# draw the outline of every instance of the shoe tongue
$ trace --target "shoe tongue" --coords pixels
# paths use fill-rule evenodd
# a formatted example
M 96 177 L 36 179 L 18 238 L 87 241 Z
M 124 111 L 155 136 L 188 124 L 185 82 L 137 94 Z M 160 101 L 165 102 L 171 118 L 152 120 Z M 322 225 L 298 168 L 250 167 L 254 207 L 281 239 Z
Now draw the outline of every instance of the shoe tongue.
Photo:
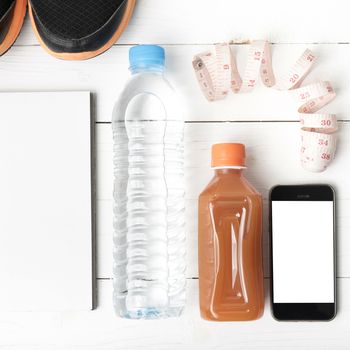
M 3 18 L 13 4 L 14 4 L 15 0 L 0 0 L 0 21 L 4 20 L 3 19 Z

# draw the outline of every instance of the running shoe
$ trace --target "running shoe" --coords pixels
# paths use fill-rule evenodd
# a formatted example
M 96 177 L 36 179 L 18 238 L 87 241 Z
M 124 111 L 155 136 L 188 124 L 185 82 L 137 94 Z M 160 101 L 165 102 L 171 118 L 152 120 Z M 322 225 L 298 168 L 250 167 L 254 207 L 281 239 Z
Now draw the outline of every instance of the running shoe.
M 85 60 L 96 56 L 102 53 L 111 47 L 117 40 L 123 32 L 127 25 L 131 17 L 136 0 L 29 0 L 29 12 L 33 29 L 41 45 L 52 55 L 58 58 L 68 60 Z
M 13 44 L 17 38 L 21 30 L 26 12 L 27 4 L 27 0 L 0 0 L 0 56 L 10 49 Z

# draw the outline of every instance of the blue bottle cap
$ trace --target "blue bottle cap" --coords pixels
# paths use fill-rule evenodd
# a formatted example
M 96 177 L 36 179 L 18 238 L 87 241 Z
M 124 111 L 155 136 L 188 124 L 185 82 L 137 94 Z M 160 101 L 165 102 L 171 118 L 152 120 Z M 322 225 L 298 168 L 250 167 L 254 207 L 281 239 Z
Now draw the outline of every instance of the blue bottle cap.
M 154 68 L 163 70 L 165 63 L 165 51 L 162 47 L 155 45 L 138 45 L 133 47 L 129 50 L 129 54 L 130 70 L 133 71 L 140 69 Z

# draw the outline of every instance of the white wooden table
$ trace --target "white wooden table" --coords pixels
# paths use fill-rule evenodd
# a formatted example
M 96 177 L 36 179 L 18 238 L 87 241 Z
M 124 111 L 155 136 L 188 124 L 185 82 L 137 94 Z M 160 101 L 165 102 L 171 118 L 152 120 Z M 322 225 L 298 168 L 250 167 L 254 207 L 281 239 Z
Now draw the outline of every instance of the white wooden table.
M 347 29 L 348 13 L 345 1 L 332 1 L 324 5 L 314 1 L 300 3 L 275 0 L 256 1 L 208 0 L 138 0 L 133 19 L 117 45 L 100 57 L 84 62 L 67 62 L 57 60 L 47 55 L 38 44 L 27 21 L 16 46 L 0 59 L 0 91 L 90 90 L 94 93 L 97 145 L 97 277 L 98 308 L 91 312 L 40 313 L 0 313 L 0 349 L 89 349 L 93 350 L 140 349 L 160 350 L 171 349 L 328 349 L 337 350 L 350 348 L 350 224 L 350 185 L 349 181 L 350 117 L 350 35 Z M 339 312 L 335 320 L 329 323 L 280 323 L 273 320 L 269 309 L 268 294 L 268 255 L 266 238 L 265 243 L 266 310 L 263 318 L 255 322 L 241 323 L 211 323 L 200 320 L 198 308 L 197 251 L 197 196 L 212 176 L 209 166 L 210 144 L 219 141 L 239 141 L 247 144 L 248 164 L 247 176 L 262 193 L 266 203 L 268 189 L 275 184 L 324 182 L 332 184 L 336 189 L 338 197 L 338 276 Z M 152 43 L 164 45 L 167 54 L 168 76 L 183 98 L 186 122 L 186 175 L 187 185 L 188 291 L 186 312 L 181 318 L 156 321 L 134 321 L 117 318 L 113 313 L 111 297 L 112 287 L 112 140 L 110 120 L 113 104 L 128 78 L 128 51 L 131 44 Z M 313 49 L 320 58 L 317 66 L 307 79 L 310 83 L 318 79 L 331 80 L 339 96 L 326 109 L 338 114 L 340 127 L 337 157 L 330 168 L 322 174 L 307 173 L 299 167 L 298 156 L 299 133 L 295 106 L 288 95 L 258 86 L 251 95 L 230 95 L 226 100 L 210 104 L 202 96 L 196 84 L 191 67 L 192 55 L 209 48 L 212 43 L 232 40 L 237 43 L 256 38 L 263 38 L 273 42 L 273 58 L 277 77 L 290 66 L 306 47 Z M 248 46 L 234 45 L 241 68 L 244 62 Z M 265 238 L 267 233 L 265 209 Z

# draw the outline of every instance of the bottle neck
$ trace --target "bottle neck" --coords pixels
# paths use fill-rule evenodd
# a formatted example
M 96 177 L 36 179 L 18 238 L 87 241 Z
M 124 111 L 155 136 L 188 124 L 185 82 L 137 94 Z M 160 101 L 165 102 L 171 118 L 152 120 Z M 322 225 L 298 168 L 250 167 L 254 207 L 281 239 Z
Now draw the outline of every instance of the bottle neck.
M 244 168 L 215 168 L 215 174 L 216 176 L 220 176 L 241 177 L 242 176 L 242 172 Z
M 153 73 L 162 75 L 164 72 L 164 66 L 158 65 L 146 65 L 144 66 L 133 66 L 129 68 L 132 75 L 134 75 L 140 73 Z

